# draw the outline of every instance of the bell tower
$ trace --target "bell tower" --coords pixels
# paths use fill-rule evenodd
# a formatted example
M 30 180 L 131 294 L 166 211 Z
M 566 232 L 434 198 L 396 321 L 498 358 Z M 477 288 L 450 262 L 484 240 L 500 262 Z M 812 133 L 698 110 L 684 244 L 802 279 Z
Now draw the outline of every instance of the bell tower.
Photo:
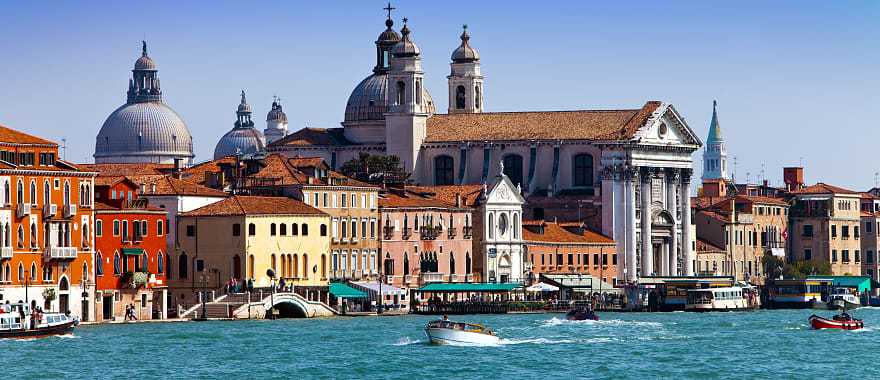
M 385 131 L 386 145 L 386 154 L 397 156 L 401 161 L 402 166 L 407 172 L 412 174 L 415 181 L 420 182 L 418 176 L 420 172 L 418 163 L 419 153 L 426 136 L 426 125 L 431 113 L 430 99 L 423 87 L 424 74 L 421 63 L 420 49 L 411 39 L 406 17 L 401 31 L 402 37 L 392 50 L 392 57 L 388 77 L 388 111 L 385 115 L 386 125 Z
M 709 129 L 709 134 L 707 138 L 703 158 L 703 162 L 704 166 L 702 180 L 729 180 L 728 170 L 727 153 L 723 137 L 722 136 L 717 114 L 717 101 L 713 101 L 713 111 Z
M 449 88 L 449 103 L 448 114 L 463 113 L 480 113 L 483 109 L 483 78 L 480 67 L 479 56 L 477 52 L 469 43 L 470 37 L 467 31 L 467 25 L 463 25 L 463 31 L 460 37 L 462 44 L 452 52 L 451 74 L 447 77 Z

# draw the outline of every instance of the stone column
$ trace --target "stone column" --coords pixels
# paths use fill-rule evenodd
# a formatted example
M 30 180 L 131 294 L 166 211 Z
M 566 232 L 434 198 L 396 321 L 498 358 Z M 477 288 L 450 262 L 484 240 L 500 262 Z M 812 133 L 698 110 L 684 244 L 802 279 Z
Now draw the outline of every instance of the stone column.
M 649 168 L 643 167 L 640 174 L 641 184 L 641 249 L 641 276 L 652 276 L 653 266 L 652 243 L 651 238 L 651 182 L 653 174 Z
M 636 208 L 635 189 L 634 183 L 637 179 L 637 171 L 630 167 L 624 171 L 626 212 L 626 240 L 625 255 L 626 281 L 633 282 L 638 278 L 636 262 Z
M 671 256 L 670 251 L 670 244 L 664 244 L 661 249 L 660 256 L 660 275 L 667 276 L 671 273 L 669 273 L 670 260 Z
M 677 215 L 676 211 L 678 207 L 676 185 L 679 180 L 679 173 L 677 169 L 667 169 L 666 174 L 666 184 L 667 188 L 666 193 L 667 197 L 666 202 L 666 208 L 674 219 L 672 234 L 670 238 L 668 250 L 667 265 L 667 275 L 678 276 L 678 264 L 679 260 L 678 249 L 678 230 L 681 226 L 680 219 Z
M 163 319 L 167 319 L 168 297 L 168 292 L 167 288 L 161 290 L 161 302 L 160 300 L 161 308 L 161 314 L 160 318 Z
M 682 214 L 681 220 L 682 230 L 682 244 L 683 274 L 686 276 L 694 276 L 693 265 L 695 255 L 692 249 L 690 234 L 691 218 L 690 195 L 690 185 L 692 169 L 681 169 L 680 199 Z

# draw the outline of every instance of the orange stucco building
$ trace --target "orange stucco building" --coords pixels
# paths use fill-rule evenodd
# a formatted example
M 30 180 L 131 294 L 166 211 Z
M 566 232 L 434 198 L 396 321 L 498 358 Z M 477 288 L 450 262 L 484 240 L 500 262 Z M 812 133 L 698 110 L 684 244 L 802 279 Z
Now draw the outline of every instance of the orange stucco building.
M 94 298 L 93 259 L 93 205 L 92 198 L 95 173 L 81 170 L 75 165 L 58 159 L 58 144 L 0 125 L 0 186 L 3 190 L 0 199 L 0 289 L 2 301 L 26 301 L 45 310 L 69 312 L 73 315 L 89 321 Z

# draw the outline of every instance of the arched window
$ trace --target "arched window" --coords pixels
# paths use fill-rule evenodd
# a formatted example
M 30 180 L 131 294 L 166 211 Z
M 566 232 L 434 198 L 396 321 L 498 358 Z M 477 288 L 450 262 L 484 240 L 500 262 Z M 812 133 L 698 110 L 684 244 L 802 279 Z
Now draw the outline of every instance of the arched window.
M 17 234 L 18 241 L 17 245 L 19 249 L 24 248 L 24 240 L 25 238 L 23 226 L 20 224 L 18 228 Z
M 307 254 L 303 254 L 302 258 L 303 264 L 303 274 L 302 278 L 304 279 L 308 279 L 309 277 L 310 271 L 309 267 L 308 256 Z
M 164 271 L 164 257 L 161 251 L 157 253 L 157 273 L 161 275 Z
M 454 162 L 453 158 L 447 155 L 441 155 L 434 158 L 434 162 L 435 180 L 434 178 L 435 185 L 454 185 Z
M 26 203 L 24 199 L 23 187 L 23 183 L 20 179 L 17 183 L 17 202 L 18 204 L 22 204 Z
M 321 257 L 321 277 L 322 279 L 326 279 L 327 275 L 326 262 L 326 254 L 322 254 Z
M 70 185 L 69 181 L 65 181 L 64 186 L 64 190 L 63 197 L 64 205 L 68 205 L 71 204 L 70 199 Z
M 97 252 L 96 255 L 95 266 L 96 274 L 99 276 L 103 275 L 103 257 L 101 252 Z
M 455 99 L 456 109 L 464 109 L 466 106 L 466 100 L 465 87 L 461 85 L 460 85 L 456 87 L 455 95 Z
M 504 173 L 511 181 L 515 185 L 523 185 L 523 159 L 521 155 L 515 154 L 511 154 L 504 156 L 503 160 L 504 168 Z
M 593 186 L 593 157 L 589 154 L 579 154 L 574 156 L 573 171 L 572 178 L 573 176 L 573 185 L 577 187 L 588 187 Z
M 518 239 L 521 232 L 520 227 L 519 219 L 519 215 L 518 213 L 514 213 L 513 224 L 513 234 L 515 239 Z
M 122 272 L 121 264 L 121 260 L 120 256 L 118 252 L 115 252 L 114 255 L 113 259 L 114 275 L 120 275 Z
M 89 274 L 88 267 L 86 262 L 83 263 L 82 272 L 82 283 L 85 284 L 87 283 L 89 278 Z
M 166 278 L 170 280 L 172 275 L 172 267 L 173 269 L 172 262 L 172 255 L 168 254 L 169 255 L 165 255 L 165 258 Z
M 19 282 L 23 282 L 25 279 L 24 267 L 22 263 L 19 263 L 18 270 L 18 280 Z
M 401 105 L 406 103 L 406 86 L 404 82 L 402 81 L 398 81 L 396 85 L 397 87 L 397 95 L 396 104 Z
M 82 227 L 82 239 L 81 237 L 83 247 L 86 248 L 89 246 L 90 235 L 89 232 L 88 224 L 84 223 Z
M 494 214 L 490 213 L 488 219 L 488 235 L 489 239 L 494 238 L 495 223 L 494 225 Z
M 10 204 L 10 186 L 8 181 L 4 181 L 4 204 Z
M 455 261 L 454 253 L 452 252 L 450 252 L 449 265 L 449 273 L 452 274 L 456 274 Z
M 303 223 L 301 226 L 301 232 L 302 236 L 308 236 L 308 224 Z
M 178 276 L 180 279 L 184 279 L 188 277 L 188 258 L 186 254 L 187 253 L 182 253 L 179 258 L 178 267 Z
M 11 282 L 12 279 L 11 274 L 11 266 L 8 261 L 4 266 L 3 280 L 6 282 Z
M 287 225 L 283 223 L 282 222 L 279 226 L 280 231 L 279 232 L 281 236 L 286 236 L 287 234 Z
M 327 236 L 327 225 L 325 224 L 321 224 L 320 227 L 320 234 L 322 237 Z
M 143 272 L 148 272 L 149 268 L 148 270 L 149 260 L 147 254 L 144 252 L 141 256 L 141 266 L 140 270 Z
M 410 268 L 409 264 L 408 253 L 405 252 L 404 255 L 403 263 L 403 267 L 404 275 L 408 275 L 410 272 Z
M 256 232 L 256 228 L 254 223 L 250 223 L 248 226 L 248 232 L 249 236 L 255 236 Z
M 276 225 L 275 223 L 271 223 L 270 226 L 270 234 L 271 236 L 275 236 L 277 233 L 276 229 Z
M 288 263 L 287 260 L 287 255 L 283 254 L 281 254 L 281 270 L 280 277 L 288 277 L 287 268 Z
M 43 193 L 43 200 L 44 204 L 50 204 L 51 202 L 51 193 L 50 184 L 48 180 L 46 180 L 45 182 L 44 180 Z
M 31 247 L 36 247 L 38 246 L 38 242 L 37 227 L 35 223 L 33 223 L 32 225 L 31 223 L 30 231 Z
M 478 110 L 482 108 L 481 105 L 481 88 L 479 85 L 475 85 L 474 92 L 474 108 Z
M 37 204 L 37 198 L 38 200 L 37 193 L 37 189 L 35 181 L 32 180 L 30 183 L 30 203 L 33 204 Z
M 293 235 L 295 236 L 299 234 L 299 230 L 298 225 L 297 223 L 292 223 L 291 226 L 291 235 Z M 323 225 L 322 226 L 323 228 Z
M 416 99 L 415 103 L 417 104 L 421 104 L 422 97 L 421 90 L 421 82 L 422 81 L 418 80 L 415 83 L 415 99 Z
M 37 268 L 34 262 L 32 262 L 30 272 L 30 279 L 33 283 L 33 281 L 37 281 Z
M 276 256 L 275 254 L 271 254 L 270 259 L 270 268 L 277 273 L 276 266 Z
M 255 259 L 253 254 L 250 254 L 248 258 L 248 267 L 247 269 L 248 277 L 252 279 L 254 278 L 254 269 Z
M 465 269 L 465 273 L 466 275 L 471 273 L 471 256 L 469 252 L 466 253 Z
M 300 273 L 299 266 L 299 259 L 297 254 L 293 254 L 295 255 L 292 255 L 292 277 L 297 278 L 299 277 L 299 271 Z
M 390 254 L 386 253 L 383 264 L 384 270 L 384 275 L 388 276 L 390 275 L 394 275 L 394 263 L 390 256 Z

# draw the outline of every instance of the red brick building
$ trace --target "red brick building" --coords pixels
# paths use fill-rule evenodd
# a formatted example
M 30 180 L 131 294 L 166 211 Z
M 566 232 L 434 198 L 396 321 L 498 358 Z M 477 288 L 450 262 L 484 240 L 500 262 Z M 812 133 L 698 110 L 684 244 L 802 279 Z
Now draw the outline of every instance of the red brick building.
M 167 314 L 167 297 L 166 266 L 168 221 L 165 210 L 150 206 L 147 200 L 138 198 L 138 185 L 124 177 L 97 177 L 95 188 L 96 199 L 95 208 L 95 268 L 96 290 L 95 315 L 97 321 L 124 319 L 126 306 L 134 306 L 136 318 L 141 319 L 164 318 Z
M 525 243 L 527 257 L 531 264 L 533 279 L 538 279 L 541 274 L 549 275 L 554 274 L 575 274 L 590 275 L 605 282 L 616 284 L 618 276 L 618 260 L 615 241 L 575 223 L 560 224 L 555 222 L 537 221 L 523 221 L 523 239 Z

